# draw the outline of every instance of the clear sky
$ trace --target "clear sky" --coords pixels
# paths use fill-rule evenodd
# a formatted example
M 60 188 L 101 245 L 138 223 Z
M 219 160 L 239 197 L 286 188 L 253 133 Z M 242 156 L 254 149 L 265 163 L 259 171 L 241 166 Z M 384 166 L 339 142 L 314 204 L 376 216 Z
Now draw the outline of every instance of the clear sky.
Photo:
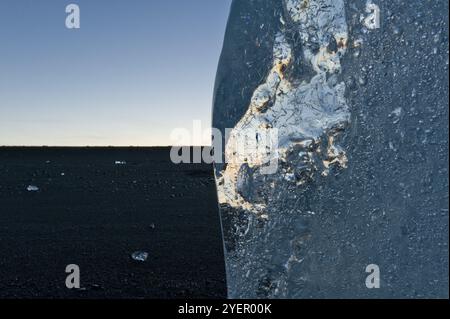
M 38 145 L 73 146 L 134 145 L 138 146 L 171 145 L 170 132 L 177 127 L 192 128 L 192 120 L 201 120 L 206 129 L 211 125 L 211 112 L 214 81 L 228 16 L 231 0 L 5 0 L 0 0 L 0 145 Z M 81 12 L 81 29 L 71 31 L 65 27 L 65 7 L 71 3 L 79 4 Z

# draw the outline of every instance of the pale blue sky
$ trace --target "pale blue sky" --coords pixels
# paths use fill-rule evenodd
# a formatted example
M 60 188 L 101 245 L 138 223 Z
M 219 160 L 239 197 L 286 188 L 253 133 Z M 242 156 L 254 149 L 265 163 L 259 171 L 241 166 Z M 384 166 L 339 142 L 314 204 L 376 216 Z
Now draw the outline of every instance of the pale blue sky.
M 191 128 L 193 120 L 202 120 L 206 128 L 210 126 L 212 98 L 215 74 L 223 40 L 231 0 L 9 0 L 0 0 L 0 145 L 60 145 L 73 146 L 96 145 L 170 145 L 170 133 L 173 128 L 181 127 Z M 70 30 L 65 28 L 65 6 L 71 3 L 79 4 L 81 11 L 81 30 Z

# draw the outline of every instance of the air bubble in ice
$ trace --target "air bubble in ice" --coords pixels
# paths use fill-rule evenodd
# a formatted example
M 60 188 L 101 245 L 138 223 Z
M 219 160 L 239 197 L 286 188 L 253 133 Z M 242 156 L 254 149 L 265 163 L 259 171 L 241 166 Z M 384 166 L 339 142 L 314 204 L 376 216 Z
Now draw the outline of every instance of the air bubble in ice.
M 365 86 L 367 84 L 367 80 L 366 78 L 361 76 L 362 77 L 359 77 L 358 81 L 361 86 Z
M 395 110 L 391 112 L 390 116 L 400 117 L 398 116 L 400 116 L 402 112 L 402 108 L 400 107 L 395 108 L 397 109 L 393 109 Z

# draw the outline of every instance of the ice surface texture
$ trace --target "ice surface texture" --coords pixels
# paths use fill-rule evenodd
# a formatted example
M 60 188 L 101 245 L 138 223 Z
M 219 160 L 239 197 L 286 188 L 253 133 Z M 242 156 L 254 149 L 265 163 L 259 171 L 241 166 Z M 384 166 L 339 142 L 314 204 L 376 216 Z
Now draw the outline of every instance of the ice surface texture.
M 216 82 L 213 125 L 220 129 L 233 128 L 223 151 L 229 161 L 227 165 L 216 164 L 216 178 L 225 240 L 229 296 L 237 298 L 402 297 L 426 295 L 441 296 L 447 293 L 440 282 L 448 283 L 447 230 L 443 226 L 448 225 L 448 201 L 437 201 L 433 209 L 438 215 L 431 215 L 431 208 L 417 214 L 423 219 L 426 235 L 408 231 L 412 226 L 409 197 L 397 187 L 408 188 L 413 181 L 397 182 L 414 168 L 384 159 L 391 157 L 384 150 L 397 151 L 393 143 L 381 143 L 372 140 L 376 135 L 392 139 L 402 135 L 398 128 L 384 125 L 393 116 L 394 125 L 398 124 L 402 113 L 391 101 L 383 101 L 374 106 L 373 96 L 392 96 L 391 89 L 377 79 L 367 85 L 368 78 L 383 75 L 388 79 L 397 75 L 382 72 L 382 65 L 373 66 L 375 60 L 388 61 L 380 52 L 397 49 L 390 45 L 398 42 L 395 31 L 380 37 L 381 30 L 371 36 L 359 20 L 367 4 L 361 0 L 348 4 L 342 0 L 254 0 L 233 2 Z M 240 133 L 250 129 L 278 129 L 277 170 L 274 174 L 262 174 L 262 161 L 232 161 L 238 153 L 235 146 Z M 370 290 L 365 287 L 365 267 L 373 263 L 378 264 L 382 273 L 382 289 Z M 423 177 L 435 169 L 445 170 L 445 140 L 436 149 L 441 156 L 436 166 L 423 165 Z M 432 236 L 436 247 L 433 253 L 425 250 L 427 245 L 421 236 Z M 442 190 L 449 178 L 442 178 L 433 182 L 433 188 Z M 413 278 L 421 278 L 420 288 L 412 289 L 406 285 Z M 431 80 L 437 85 L 442 85 L 442 71 Z M 437 12 L 428 10 L 426 14 L 445 21 Z M 437 268 L 432 269 L 424 262 L 431 257 Z M 448 114 L 445 108 L 437 108 L 435 113 Z M 264 154 L 252 154 L 253 158 L 264 159 Z M 422 194 L 423 200 L 430 200 L 431 195 Z M 374 128 L 369 121 L 381 124 Z M 404 247 L 413 252 L 405 255 Z M 448 89 L 442 93 L 444 99 L 448 94 Z M 410 60 L 402 68 L 414 63 Z M 387 46 L 380 49 L 378 42 Z M 374 107 L 381 111 L 373 114 Z M 440 226 L 433 224 L 438 218 Z

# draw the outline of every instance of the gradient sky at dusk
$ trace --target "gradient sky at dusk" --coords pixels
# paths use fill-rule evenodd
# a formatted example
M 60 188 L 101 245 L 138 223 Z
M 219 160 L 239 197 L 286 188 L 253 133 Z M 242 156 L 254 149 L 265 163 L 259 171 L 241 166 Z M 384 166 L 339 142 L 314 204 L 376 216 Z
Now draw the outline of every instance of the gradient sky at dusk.
M 215 74 L 223 40 L 231 0 L 43 0 L 0 0 L 0 145 L 62 145 L 69 146 L 100 145 L 129 145 L 144 146 L 172 144 L 169 133 L 176 127 L 191 128 L 193 120 L 202 120 L 206 129 L 210 126 L 212 99 Z M 71 3 L 79 4 L 81 11 L 81 30 L 70 30 L 65 28 L 65 6 Z

